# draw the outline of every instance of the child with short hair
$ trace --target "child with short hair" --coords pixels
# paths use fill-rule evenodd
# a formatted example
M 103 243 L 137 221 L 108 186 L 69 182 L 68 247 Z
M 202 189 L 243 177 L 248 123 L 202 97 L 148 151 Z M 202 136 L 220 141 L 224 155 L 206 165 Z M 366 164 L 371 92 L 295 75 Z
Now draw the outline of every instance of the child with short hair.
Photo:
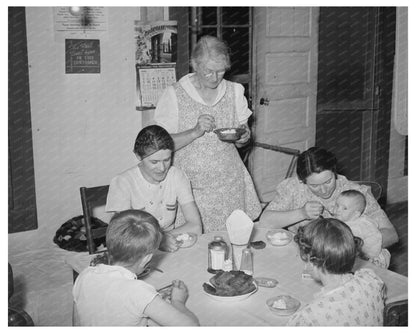
M 366 200 L 364 194 L 357 190 L 346 190 L 341 193 L 337 199 L 334 213 L 335 217 L 348 225 L 351 229 L 354 235 L 361 238 L 363 242 L 362 252 L 365 257 L 378 266 L 387 269 L 390 263 L 391 256 L 388 250 L 382 248 L 382 235 L 376 224 L 368 217 L 362 214 L 366 207 Z
M 334 218 L 320 218 L 311 222 L 307 225 L 299 228 L 294 240 L 298 245 L 301 259 L 312 266 L 311 274 L 314 279 L 322 283 L 323 287 L 320 293 L 316 295 L 314 301 L 292 315 L 287 324 L 289 326 L 383 326 L 383 316 L 385 292 L 383 281 L 370 269 L 361 269 L 351 274 L 362 240 L 353 236 L 351 229 L 344 223 Z
M 198 319 L 185 305 L 188 295 L 187 289 L 183 281 L 175 280 L 171 291 L 171 304 L 164 300 L 153 286 L 141 280 L 137 280 L 137 274 L 140 274 L 151 259 L 155 250 L 159 247 L 162 237 L 161 229 L 157 220 L 149 213 L 138 210 L 127 210 L 115 214 L 110 221 L 107 231 L 106 238 L 109 260 L 109 264 L 100 264 L 96 266 L 91 266 L 82 271 L 75 282 L 73 289 L 73 294 L 75 305 L 75 315 L 79 324 L 83 326 L 147 326 L 149 318 L 158 325 L 167 326 L 194 326 L 199 325 Z

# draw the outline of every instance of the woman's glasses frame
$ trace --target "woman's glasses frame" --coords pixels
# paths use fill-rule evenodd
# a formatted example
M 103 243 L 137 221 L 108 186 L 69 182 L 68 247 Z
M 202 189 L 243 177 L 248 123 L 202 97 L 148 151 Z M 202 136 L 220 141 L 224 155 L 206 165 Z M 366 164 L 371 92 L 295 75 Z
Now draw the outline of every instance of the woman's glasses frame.
M 202 73 L 204 77 L 208 79 L 213 77 L 216 74 L 217 77 L 222 76 L 224 75 L 226 71 L 224 68 L 224 70 L 216 71 L 210 70 L 204 69 L 206 70 L 202 70 Z

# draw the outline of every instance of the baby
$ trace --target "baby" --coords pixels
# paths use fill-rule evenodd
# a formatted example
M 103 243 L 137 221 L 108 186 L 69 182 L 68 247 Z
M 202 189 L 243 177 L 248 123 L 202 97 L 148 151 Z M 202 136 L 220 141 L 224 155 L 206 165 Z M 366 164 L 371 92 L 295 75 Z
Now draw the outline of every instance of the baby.
M 388 268 L 391 255 L 387 249 L 382 249 L 382 235 L 376 224 L 363 214 L 366 207 L 366 200 L 364 195 L 360 192 L 356 190 L 346 190 L 341 193 L 336 202 L 335 211 L 335 217 L 348 225 L 351 229 L 354 235 L 361 238 L 364 243 L 362 249 L 363 254 L 372 262 L 376 265 L 383 268 Z

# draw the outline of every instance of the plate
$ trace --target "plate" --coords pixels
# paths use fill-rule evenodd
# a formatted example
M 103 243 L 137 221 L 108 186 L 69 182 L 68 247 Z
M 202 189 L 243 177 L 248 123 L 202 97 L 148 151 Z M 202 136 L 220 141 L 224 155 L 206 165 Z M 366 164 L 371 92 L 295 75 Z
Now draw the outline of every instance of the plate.
M 219 296 L 211 294 L 207 292 L 203 289 L 203 292 L 208 296 L 215 300 L 223 302 L 232 302 L 241 301 L 246 299 L 256 292 L 258 290 L 258 286 L 253 282 L 256 288 L 252 291 L 248 293 L 240 295 L 232 296 Z
M 221 141 L 232 142 L 236 141 L 240 139 L 243 133 L 245 133 L 246 129 L 244 128 L 219 128 L 214 130 L 214 133 L 216 133 L 218 137 Z
M 178 241 L 182 241 L 182 244 L 179 246 L 182 248 L 187 248 L 193 246 L 196 242 L 198 237 L 197 236 L 195 233 L 183 233 L 179 234 L 176 234 L 175 237 Z
M 292 241 L 293 237 L 292 233 L 284 229 L 277 229 L 269 231 L 266 234 L 266 238 L 269 243 L 274 246 L 284 246 L 288 244 Z
M 270 298 L 265 302 L 272 313 L 282 316 L 288 316 L 293 314 L 294 313 L 298 310 L 300 306 L 300 302 L 296 299 L 288 295 L 281 295 Z M 286 303 L 286 309 L 282 308 L 274 307 L 275 302 L 284 302 L 285 305 Z

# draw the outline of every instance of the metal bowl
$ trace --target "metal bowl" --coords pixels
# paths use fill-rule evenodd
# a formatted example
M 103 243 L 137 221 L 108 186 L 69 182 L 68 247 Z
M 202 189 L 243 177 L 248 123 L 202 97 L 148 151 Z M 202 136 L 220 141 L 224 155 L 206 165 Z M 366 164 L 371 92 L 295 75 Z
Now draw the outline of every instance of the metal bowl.
M 234 142 L 240 139 L 242 135 L 242 134 L 246 132 L 245 128 L 238 127 L 240 128 L 219 128 L 214 130 L 214 133 L 216 133 L 218 137 L 221 141 L 230 142 Z

